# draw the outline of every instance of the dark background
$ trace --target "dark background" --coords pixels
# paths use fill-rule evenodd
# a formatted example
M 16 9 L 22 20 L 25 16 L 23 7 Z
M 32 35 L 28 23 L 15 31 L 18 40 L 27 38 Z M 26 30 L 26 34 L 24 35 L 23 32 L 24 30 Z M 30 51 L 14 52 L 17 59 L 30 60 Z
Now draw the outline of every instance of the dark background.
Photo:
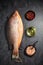
M 0 0 L 0 65 L 43 65 L 43 0 Z M 8 50 L 8 44 L 6 43 L 8 43 L 5 36 L 5 24 L 7 21 L 7 20 L 10 16 L 15 10 L 18 10 L 22 18 L 24 26 L 24 31 L 27 27 L 32 26 L 36 27 L 36 35 L 34 37 L 28 38 L 29 37 L 25 36 L 25 32 L 24 34 L 21 46 L 20 48 L 22 48 L 22 50 L 20 50 L 20 55 L 23 61 L 22 63 L 17 63 L 13 60 L 11 60 L 11 50 Z M 27 45 L 31 44 L 36 41 L 37 39 L 38 41 L 38 43 L 36 45 L 37 52 L 36 53 L 33 57 L 29 57 L 25 55 L 24 54 L 24 50 Z M 24 16 L 24 14 L 29 10 L 33 10 L 34 11 L 36 15 L 34 20 L 30 21 L 27 21 Z

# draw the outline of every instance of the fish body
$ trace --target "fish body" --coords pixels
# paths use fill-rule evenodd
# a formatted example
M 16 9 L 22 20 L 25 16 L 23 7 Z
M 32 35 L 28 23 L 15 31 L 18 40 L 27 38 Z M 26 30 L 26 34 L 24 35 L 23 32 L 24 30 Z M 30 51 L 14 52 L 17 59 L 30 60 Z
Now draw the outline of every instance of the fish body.
M 9 43 L 13 45 L 13 47 L 12 58 L 18 58 L 19 56 L 19 50 L 21 43 L 23 35 L 23 23 L 21 17 L 18 12 L 19 11 L 15 11 L 10 18 L 8 22 L 8 29 L 7 34 Z

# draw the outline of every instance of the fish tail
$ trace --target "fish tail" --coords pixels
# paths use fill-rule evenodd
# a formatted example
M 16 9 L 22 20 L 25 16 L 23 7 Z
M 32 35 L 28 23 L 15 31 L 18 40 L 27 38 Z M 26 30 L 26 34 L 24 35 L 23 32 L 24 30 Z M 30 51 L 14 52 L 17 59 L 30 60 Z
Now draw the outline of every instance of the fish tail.
M 19 57 L 19 53 L 17 52 L 12 54 L 12 58 L 18 58 Z
M 19 56 L 19 52 L 15 52 L 17 53 L 12 54 L 12 59 L 13 59 L 17 62 L 22 62 L 22 60 Z

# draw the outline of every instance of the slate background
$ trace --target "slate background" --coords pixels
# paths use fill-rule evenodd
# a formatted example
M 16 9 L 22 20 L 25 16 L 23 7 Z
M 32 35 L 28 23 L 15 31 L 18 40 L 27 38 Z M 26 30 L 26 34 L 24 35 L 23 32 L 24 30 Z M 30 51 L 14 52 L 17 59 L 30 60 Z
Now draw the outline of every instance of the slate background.
M 30 65 L 43 65 L 43 0 L 0 0 L 0 65 L 27 65 L 25 64 Z M 27 27 L 32 26 L 36 27 L 36 31 L 37 31 L 35 36 L 30 38 L 28 38 L 27 35 L 26 37 L 24 32 L 22 43 L 20 48 L 22 48 L 20 51 L 20 55 L 23 61 L 22 63 L 17 63 L 13 60 L 11 60 L 11 50 L 8 50 L 8 44 L 6 43 L 8 43 L 5 36 L 5 24 L 7 21 L 7 20 L 10 16 L 16 9 L 19 11 L 23 21 L 24 27 L 24 31 Z M 24 50 L 27 45 L 31 44 L 36 41 L 37 39 L 38 41 L 37 45 L 36 43 L 36 47 L 37 51 L 36 54 L 32 57 L 31 58 L 26 56 L 25 54 L 24 56 Z M 30 21 L 27 21 L 24 16 L 24 14 L 29 10 L 33 10 L 34 11 L 36 15 L 34 20 Z

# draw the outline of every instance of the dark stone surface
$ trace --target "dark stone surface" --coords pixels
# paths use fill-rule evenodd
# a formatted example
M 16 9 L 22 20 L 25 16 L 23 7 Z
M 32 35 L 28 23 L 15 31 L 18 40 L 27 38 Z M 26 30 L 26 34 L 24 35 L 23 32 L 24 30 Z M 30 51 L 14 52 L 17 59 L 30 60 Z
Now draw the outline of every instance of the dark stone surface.
M 43 65 L 43 0 L 35 0 L 37 1 L 33 0 L 0 0 L 0 65 Z M 13 60 L 11 60 L 11 50 L 8 50 L 8 46 L 7 41 L 5 35 L 5 24 L 7 20 L 7 16 L 9 19 L 10 15 L 17 9 L 20 13 L 23 21 L 24 27 L 24 31 L 27 27 L 32 26 L 36 27 L 36 31 L 37 31 L 35 36 L 31 38 L 27 38 L 29 37 L 25 36 L 25 32 L 24 34 L 21 46 L 20 48 L 22 48 L 22 50 L 20 50 L 20 55 L 22 58 L 23 62 L 21 63 L 17 63 Z M 36 54 L 32 57 L 31 58 L 24 55 L 24 50 L 27 45 L 31 44 L 35 41 L 38 40 L 38 44 L 37 42 L 36 47 L 37 51 Z M 34 11 L 36 15 L 34 20 L 30 21 L 27 21 L 24 16 L 25 12 L 29 11 L 27 10 L 33 10 Z M 24 59 L 23 60 L 23 58 L 24 58 Z

